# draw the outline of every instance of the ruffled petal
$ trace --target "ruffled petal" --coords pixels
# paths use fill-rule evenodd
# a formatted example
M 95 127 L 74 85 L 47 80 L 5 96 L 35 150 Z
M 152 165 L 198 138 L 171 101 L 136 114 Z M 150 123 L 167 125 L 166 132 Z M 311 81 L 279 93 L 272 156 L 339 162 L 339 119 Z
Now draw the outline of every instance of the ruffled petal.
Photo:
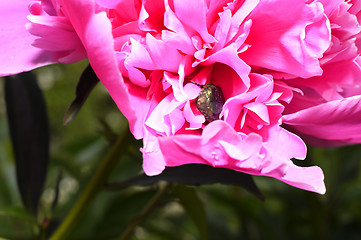
M 324 177 L 321 169 L 317 167 L 299 167 L 293 164 L 290 158 L 295 158 L 304 159 L 306 154 L 306 148 L 302 140 L 295 135 L 279 127 L 272 128 L 270 137 L 265 144 L 262 139 L 258 134 L 251 134 L 247 136 L 241 136 L 228 124 L 223 121 L 214 121 L 205 127 L 201 136 L 197 135 L 180 134 L 175 136 L 159 137 L 159 142 L 166 166 L 176 166 L 195 163 L 227 168 L 251 174 L 273 177 L 291 185 L 303 189 L 320 193 L 325 193 Z
M 252 21 L 252 28 L 246 43 L 251 46 L 248 50 L 241 54 L 241 57 L 250 65 L 269 69 L 299 76 L 304 78 L 322 74 L 322 70 L 319 63 L 319 59 L 330 45 L 330 26 L 327 18 L 323 13 L 322 5 L 318 3 L 305 4 L 304 1 L 293 0 L 285 1 L 278 0 L 274 1 L 266 0 L 259 3 L 249 17 Z M 266 11 L 263 9 L 272 9 L 272 11 Z

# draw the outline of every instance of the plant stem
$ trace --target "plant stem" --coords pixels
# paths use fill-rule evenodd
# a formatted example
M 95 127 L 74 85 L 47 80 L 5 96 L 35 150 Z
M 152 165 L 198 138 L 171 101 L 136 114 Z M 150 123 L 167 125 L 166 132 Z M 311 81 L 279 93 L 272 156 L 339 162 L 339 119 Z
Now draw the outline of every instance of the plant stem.
M 125 129 L 114 144 L 110 149 L 103 160 L 102 160 L 85 188 L 75 204 L 70 211 L 66 217 L 58 228 L 50 238 L 50 240 L 63 240 L 68 239 L 68 237 L 72 232 L 90 204 L 97 194 L 102 188 L 121 155 L 127 151 L 128 142 L 130 137 L 132 137 L 128 129 Z
M 136 226 L 138 226 L 157 206 L 162 197 L 163 197 L 172 184 L 168 183 L 163 183 L 165 184 L 160 185 L 159 190 L 154 196 L 148 203 L 143 210 L 138 216 L 134 218 L 124 231 L 120 237 L 116 240 L 126 240 L 130 237 L 134 230 Z

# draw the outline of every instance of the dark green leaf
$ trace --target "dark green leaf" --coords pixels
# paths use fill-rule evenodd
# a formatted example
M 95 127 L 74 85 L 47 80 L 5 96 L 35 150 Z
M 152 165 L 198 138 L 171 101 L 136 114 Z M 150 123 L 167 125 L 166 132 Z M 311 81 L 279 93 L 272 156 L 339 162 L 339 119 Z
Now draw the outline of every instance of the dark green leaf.
M 28 72 L 5 78 L 5 97 L 8 120 L 13 147 L 15 157 L 17 181 L 21 197 L 26 208 L 36 216 L 39 201 L 42 191 L 46 175 L 49 158 L 49 135 L 47 114 L 45 102 L 41 91 L 38 85 L 34 74 Z
M 179 198 L 181 204 L 184 208 L 187 213 L 197 227 L 202 239 L 207 240 L 208 238 L 208 228 L 204 206 L 193 188 L 188 187 L 184 185 L 176 185 L 173 189 L 173 194 L 178 198 Z
M 63 172 L 64 171 L 60 170 L 57 178 L 55 189 L 55 194 L 54 199 L 51 206 L 51 210 L 54 211 L 58 203 L 60 188 L 60 183 L 63 177 Z
M 161 174 L 154 176 L 148 176 L 144 174 L 138 176 L 123 182 L 119 183 L 110 184 L 105 187 L 108 189 L 117 189 L 126 187 L 134 185 L 151 185 L 161 180 L 165 181 L 170 182 L 180 183 L 188 185 L 196 185 L 215 184 L 217 183 L 229 185 L 238 185 L 243 187 L 260 199 L 263 200 L 263 196 L 253 180 L 252 176 L 247 174 L 228 169 L 222 168 L 215 168 L 207 165 L 199 164 L 189 164 L 176 167 L 167 167 Z
M 95 73 L 90 65 L 88 65 L 88 66 L 83 72 L 81 76 L 77 85 L 76 92 L 76 97 L 74 101 L 70 104 L 65 113 L 63 121 L 63 125 L 66 125 L 72 121 L 76 116 L 90 93 L 99 81 L 99 80 Z

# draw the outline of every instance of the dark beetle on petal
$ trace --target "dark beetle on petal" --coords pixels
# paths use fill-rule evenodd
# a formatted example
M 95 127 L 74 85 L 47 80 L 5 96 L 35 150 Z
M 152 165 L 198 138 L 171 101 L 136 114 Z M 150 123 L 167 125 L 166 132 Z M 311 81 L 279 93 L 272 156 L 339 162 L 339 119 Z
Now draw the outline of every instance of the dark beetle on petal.
M 224 96 L 222 91 L 221 88 L 213 84 L 209 84 L 201 85 L 197 83 L 191 81 L 191 83 L 195 84 L 201 87 L 202 88 L 197 98 L 196 99 L 196 106 L 198 109 L 205 117 L 208 122 L 211 122 L 219 119 L 219 114 L 221 113 L 223 106 L 225 102 Z

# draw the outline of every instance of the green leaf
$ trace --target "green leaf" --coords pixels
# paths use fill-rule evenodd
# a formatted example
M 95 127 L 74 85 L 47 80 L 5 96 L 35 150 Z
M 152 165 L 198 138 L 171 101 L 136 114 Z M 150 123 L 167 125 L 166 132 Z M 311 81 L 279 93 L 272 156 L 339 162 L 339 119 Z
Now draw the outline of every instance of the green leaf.
M 230 169 L 220 168 L 215 168 L 207 165 L 199 164 L 187 164 L 182 166 L 172 167 L 167 167 L 161 174 L 154 176 L 148 176 L 144 174 L 140 175 L 128 180 L 118 183 L 112 183 L 107 185 L 106 188 L 110 190 L 117 190 L 117 189 L 135 185 L 140 185 L 144 186 L 151 185 L 161 180 L 169 182 L 180 183 L 188 185 L 196 185 L 215 184 L 217 183 L 229 185 L 237 185 L 243 187 L 260 199 L 263 200 L 263 196 L 253 180 L 252 176 L 244 173 L 235 171 Z
M 34 74 L 27 72 L 5 78 L 5 97 L 8 121 L 15 158 L 17 183 L 23 203 L 29 212 L 36 215 L 40 198 L 45 180 L 49 158 L 49 134 L 47 113 L 44 99 Z
M 77 85 L 76 92 L 76 97 L 74 101 L 70 104 L 65 113 L 63 120 L 63 124 L 64 126 L 70 123 L 76 116 L 80 110 L 90 93 L 99 81 L 99 80 L 95 73 L 90 65 L 88 65 L 86 69 L 83 72 L 81 76 Z
M 193 221 L 198 229 L 199 232 L 203 240 L 207 240 L 208 238 L 208 225 L 207 223 L 205 210 L 203 204 L 196 193 L 196 192 L 193 188 L 178 184 L 174 187 L 173 188 L 173 194 L 178 198 L 179 198 L 181 205 L 182 205 L 189 216 Z
M 18 239 L 35 239 L 35 237 L 39 231 L 39 227 L 36 220 L 31 216 L 27 215 L 24 211 L 13 209 L 8 209 L 10 210 L 0 211 L 0 240 L 2 238 L 15 240 Z

